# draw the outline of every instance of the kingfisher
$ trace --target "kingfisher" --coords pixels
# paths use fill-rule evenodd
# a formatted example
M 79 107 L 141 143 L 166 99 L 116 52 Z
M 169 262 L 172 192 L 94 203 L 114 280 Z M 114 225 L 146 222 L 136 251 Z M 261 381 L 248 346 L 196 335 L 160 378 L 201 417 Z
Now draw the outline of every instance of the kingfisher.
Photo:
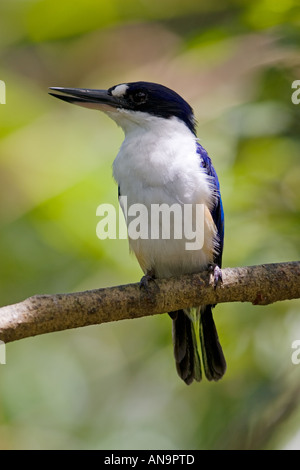
M 119 201 L 124 213 L 124 196 L 128 207 L 138 203 L 150 210 L 154 205 L 163 205 L 195 208 L 201 204 L 203 214 L 201 230 L 203 234 L 203 243 L 195 249 L 187 249 L 187 235 L 162 237 L 164 227 L 160 227 L 159 237 L 144 236 L 138 237 L 128 235 L 130 249 L 135 255 L 144 273 L 140 284 L 148 290 L 148 283 L 152 280 L 190 274 L 206 269 L 212 273 L 214 286 L 223 281 L 221 269 L 224 237 L 224 214 L 218 177 L 210 158 L 196 136 L 196 122 L 192 108 L 179 94 L 167 87 L 156 83 L 140 81 L 115 85 L 106 90 L 78 88 L 50 87 L 51 95 L 64 101 L 85 107 L 103 111 L 123 129 L 125 138 L 113 163 L 113 175 L 118 185 Z M 226 371 L 226 363 L 212 314 L 213 305 L 201 305 L 169 312 L 172 322 L 172 333 L 174 354 L 178 375 L 188 385 L 195 381 L 202 381 L 202 368 L 208 381 L 219 381 Z M 170 225 L 174 226 L 175 214 Z M 151 218 L 148 232 L 151 233 Z M 128 226 L 129 218 L 125 218 Z M 163 224 L 160 218 L 158 224 Z

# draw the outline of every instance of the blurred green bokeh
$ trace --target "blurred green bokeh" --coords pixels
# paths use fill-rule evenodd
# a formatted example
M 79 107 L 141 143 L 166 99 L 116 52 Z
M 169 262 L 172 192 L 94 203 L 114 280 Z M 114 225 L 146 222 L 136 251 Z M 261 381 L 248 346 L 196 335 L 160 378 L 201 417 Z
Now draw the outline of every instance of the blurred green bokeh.
M 1 305 L 14 303 L 34 294 L 69 292 L 138 281 L 142 274 L 136 260 L 128 254 L 127 240 L 99 241 L 96 236 L 96 208 L 101 203 L 117 204 L 117 187 L 112 177 L 111 166 L 123 138 L 121 131 L 104 115 L 61 103 L 47 95 L 48 86 L 105 88 L 121 82 L 142 80 L 159 82 L 176 90 L 193 105 L 198 122 L 198 135 L 211 156 L 220 178 L 226 216 L 224 267 L 299 260 L 300 198 L 300 107 L 291 102 L 292 82 L 300 78 L 300 9 L 297 0 L 216 1 L 180 0 L 77 1 L 65 0 L 3 0 L 0 4 L 0 79 L 6 83 L 6 104 L 0 104 L 0 224 L 0 283 Z M 290 301 L 262 307 L 245 304 L 223 304 L 216 307 L 215 318 L 228 363 L 228 372 L 220 383 L 205 382 L 187 387 L 177 376 L 172 354 L 171 322 L 167 315 L 132 320 L 35 337 L 6 345 L 7 364 L 0 367 L 0 449 L 300 449 L 299 367 L 291 362 L 292 342 L 300 337 L 300 301 Z

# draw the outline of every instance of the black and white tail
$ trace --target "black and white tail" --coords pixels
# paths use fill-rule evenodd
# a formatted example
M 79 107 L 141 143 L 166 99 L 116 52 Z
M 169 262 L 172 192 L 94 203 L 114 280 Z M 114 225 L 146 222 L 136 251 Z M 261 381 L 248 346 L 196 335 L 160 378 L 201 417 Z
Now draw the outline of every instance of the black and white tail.
M 213 319 L 211 305 L 204 306 L 171 312 L 169 313 L 173 321 L 173 340 L 175 361 L 178 374 L 187 385 L 191 384 L 194 380 L 201 381 L 202 375 L 200 355 L 202 356 L 202 361 L 206 379 L 217 381 L 222 378 L 226 370 L 226 361 L 219 340 L 215 324 Z

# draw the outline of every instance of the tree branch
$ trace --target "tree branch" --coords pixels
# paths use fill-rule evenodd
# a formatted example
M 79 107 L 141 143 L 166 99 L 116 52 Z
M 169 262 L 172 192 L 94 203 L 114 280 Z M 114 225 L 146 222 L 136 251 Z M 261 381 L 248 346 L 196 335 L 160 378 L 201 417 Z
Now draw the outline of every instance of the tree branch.
M 0 308 L 0 339 L 6 343 L 28 337 L 46 333 L 125 319 L 129 319 L 172 311 L 183 308 L 199 305 L 229 302 L 250 302 L 255 305 L 266 305 L 274 302 L 300 297 L 300 262 L 289 262 L 236 268 L 227 268 L 222 270 L 223 282 L 215 289 L 212 284 L 210 275 L 207 271 L 197 274 L 168 279 L 159 280 L 149 284 L 149 290 L 141 289 L 138 284 L 132 284 L 75 293 L 48 295 L 36 295 L 16 304 Z

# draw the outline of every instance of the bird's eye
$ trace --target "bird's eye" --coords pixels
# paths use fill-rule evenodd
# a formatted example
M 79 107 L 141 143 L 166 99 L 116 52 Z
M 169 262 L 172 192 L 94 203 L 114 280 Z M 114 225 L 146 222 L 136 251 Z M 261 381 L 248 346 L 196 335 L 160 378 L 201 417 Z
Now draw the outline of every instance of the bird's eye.
M 137 92 L 133 93 L 131 97 L 135 104 L 142 104 L 146 102 L 147 100 L 147 94 L 143 91 L 135 91 Z

